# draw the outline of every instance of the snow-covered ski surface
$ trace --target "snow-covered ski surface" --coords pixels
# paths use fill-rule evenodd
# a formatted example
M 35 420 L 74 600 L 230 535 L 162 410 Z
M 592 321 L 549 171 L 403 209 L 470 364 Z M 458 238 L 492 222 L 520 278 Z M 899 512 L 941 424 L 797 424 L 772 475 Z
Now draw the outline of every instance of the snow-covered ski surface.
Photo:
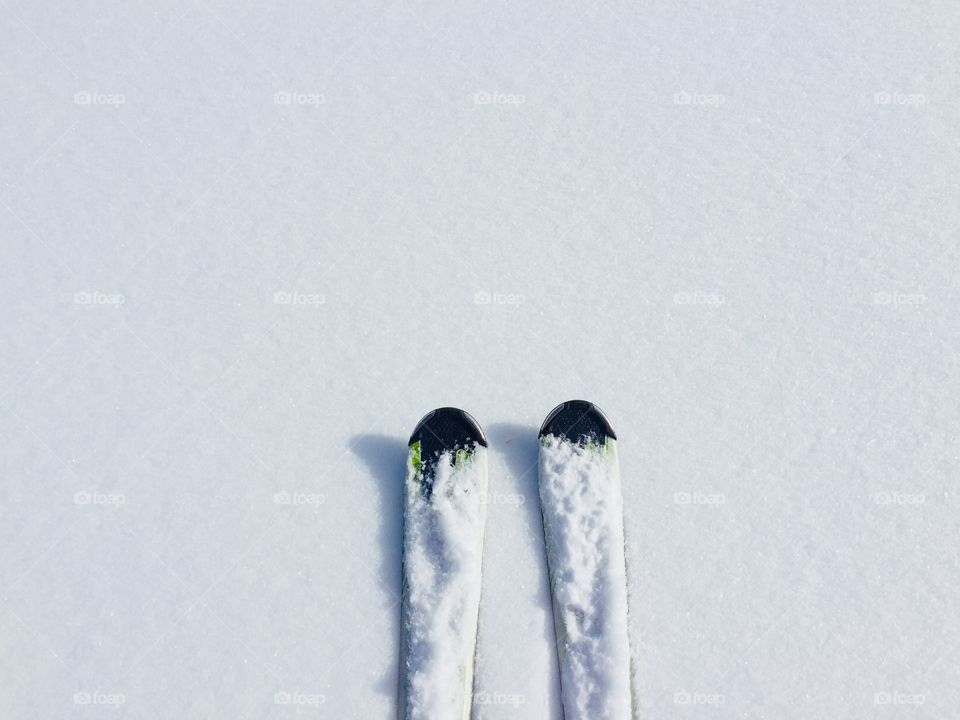
M 622 497 L 615 439 L 608 438 L 604 445 L 576 442 L 549 434 L 540 440 L 540 495 L 553 598 L 561 679 L 562 701 L 566 720 L 629 720 L 632 707 Z
M 399 716 L 405 720 L 461 719 L 469 717 L 481 581 L 481 567 L 488 478 L 486 448 L 476 445 L 472 451 L 458 454 L 446 451 L 419 468 L 419 448 L 409 462 L 405 487 L 404 585 Z

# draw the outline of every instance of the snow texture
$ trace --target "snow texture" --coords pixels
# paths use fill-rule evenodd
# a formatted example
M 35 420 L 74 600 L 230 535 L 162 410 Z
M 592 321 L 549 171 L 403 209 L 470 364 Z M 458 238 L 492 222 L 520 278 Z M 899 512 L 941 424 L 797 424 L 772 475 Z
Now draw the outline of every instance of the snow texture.
M 442 453 L 434 463 L 427 462 L 425 479 L 410 462 L 406 483 L 404 550 L 405 592 L 402 624 L 403 650 L 405 720 L 432 720 L 440 718 L 468 718 L 471 706 L 474 659 L 481 585 L 481 568 L 488 481 L 486 448 L 476 446 L 465 460 L 454 463 L 451 452 Z M 423 492 L 424 481 L 433 488 L 430 494 Z
M 579 1 L 513 0 L 128 0 L 1 0 L 0 34 L 0 718 L 274 720 L 302 717 L 396 718 L 405 443 L 415 422 L 431 408 L 455 405 L 478 417 L 489 437 L 490 486 L 476 674 L 477 720 L 560 720 L 559 685 L 537 486 L 537 430 L 549 410 L 570 397 L 593 400 L 615 421 L 622 472 L 638 711 L 644 720 L 960 718 L 960 62 L 960 5 L 954 0 Z
M 566 720 L 627 720 L 631 717 L 630 654 L 621 484 L 615 441 L 610 439 L 605 447 L 584 445 L 551 435 L 541 438 L 539 471 L 540 495 L 553 598 L 560 665 L 562 701 Z

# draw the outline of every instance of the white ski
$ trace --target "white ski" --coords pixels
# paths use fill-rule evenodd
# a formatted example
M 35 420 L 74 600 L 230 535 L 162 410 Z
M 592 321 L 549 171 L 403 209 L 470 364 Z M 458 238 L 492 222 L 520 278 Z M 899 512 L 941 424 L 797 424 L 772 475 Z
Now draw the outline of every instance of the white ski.
M 441 407 L 422 420 L 411 439 L 405 489 L 403 563 L 403 595 L 401 616 L 401 657 L 398 716 L 402 720 L 469 720 L 471 708 L 481 581 L 481 568 L 488 482 L 486 442 L 476 422 L 463 411 Z
M 573 400 L 552 411 L 540 432 L 539 483 L 560 669 L 561 696 L 565 720 L 626 720 L 632 716 L 632 701 L 622 497 L 615 435 L 604 416 L 593 404 Z

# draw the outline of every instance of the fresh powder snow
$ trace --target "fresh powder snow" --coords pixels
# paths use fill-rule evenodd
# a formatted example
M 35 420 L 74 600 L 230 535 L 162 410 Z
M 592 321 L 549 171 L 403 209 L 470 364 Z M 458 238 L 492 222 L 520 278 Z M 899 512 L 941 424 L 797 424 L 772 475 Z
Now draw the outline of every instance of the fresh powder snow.
M 538 431 L 546 413 L 567 397 L 589 398 L 615 418 L 625 517 L 635 709 L 640 720 L 720 718 L 960 718 L 960 520 L 960 3 L 942 0 L 483 2 L 176 0 L 143 3 L 0 1 L 0 685 L 0 718 L 396 719 L 406 450 L 412 426 L 428 409 L 455 404 L 484 421 L 490 482 L 474 692 L 475 720 L 563 720 L 537 478 Z
M 426 494 L 419 469 L 410 462 L 406 482 L 406 506 L 404 540 L 405 601 L 402 621 L 403 643 L 401 694 L 406 720 L 470 717 L 473 667 L 480 594 L 481 566 L 484 524 L 486 512 L 487 468 L 486 449 L 476 445 L 474 451 L 455 462 L 450 452 L 443 452 L 435 463 L 428 463 L 426 472 L 433 474 L 426 482 L 433 490 Z
M 540 493 L 557 628 L 562 700 L 566 720 L 617 720 L 629 718 L 631 713 L 630 658 L 627 619 L 627 588 L 623 534 L 623 509 L 615 441 L 609 438 L 605 447 L 576 443 L 548 434 L 540 442 Z

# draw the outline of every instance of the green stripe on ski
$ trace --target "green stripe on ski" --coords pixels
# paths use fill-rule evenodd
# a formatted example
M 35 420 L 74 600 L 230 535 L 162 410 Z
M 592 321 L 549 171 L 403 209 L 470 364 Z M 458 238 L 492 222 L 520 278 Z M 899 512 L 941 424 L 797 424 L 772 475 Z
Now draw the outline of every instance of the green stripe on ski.
M 473 452 L 463 449 L 457 449 L 455 455 L 454 462 L 454 466 L 459 468 L 466 464 L 466 463 L 470 458 Z
M 415 471 L 419 471 L 421 467 L 421 444 L 419 439 L 410 445 L 409 459 L 412 467 Z
M 423 459 L 421 453 L 421 441 L 417 440 L 409 446 L 409 462 L 414 471 L 420 472 L 423 468 Z M 474 453 L 473 449 L 467 449 L 459 448 L 454 451 L 453 460 L 454 467 L 462 467 L 472 458 Z

